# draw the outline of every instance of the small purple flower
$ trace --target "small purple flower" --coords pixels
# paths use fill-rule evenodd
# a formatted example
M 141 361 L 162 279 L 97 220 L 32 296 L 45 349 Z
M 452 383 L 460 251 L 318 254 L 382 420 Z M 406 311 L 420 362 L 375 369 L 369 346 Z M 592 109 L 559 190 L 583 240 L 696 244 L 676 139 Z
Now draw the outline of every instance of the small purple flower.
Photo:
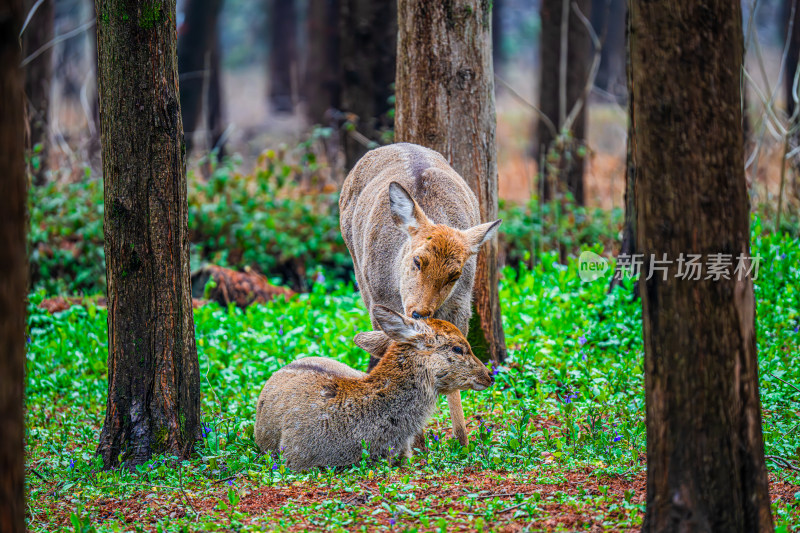
M 781 261 L 782 260 L 786 258 L 786 254 L 784 253 L 782 253 L 780 257 Z
M 281 336 L 285 333 L 284 332 L 282 325 L 279 326 L 278 334 Z
M 393 518 L 391 518 L 390 521 L 390 525 L 393 526 L 396 524 L 396 520 Z
M 492 375 L 495 376 L 499 374 L 499 370 L 498 368 L 494 368 L 492 372 Z
M 71 458 L 70 461 L 70 469 L 74 469 L 75 467 L 75 462 L 74 458 Z
M 227 483 L 229 486 L 233 486 L 233 480 L 231 479 L 227 481 Z
M 316 279 L 316 283 L 323 284 L 325 281 L 325 277 L 321 271 L 319 274 L 318 272 Z
M 614 437 L 613 442 L 619 442 L 622 438 L 622 436 L 618 434 Z
M 584 354 L 582 357 L 582 361 L 586 361 L 587 360 L 587 356 Z
M 272 465 L 272 469 L 273 471 L 278 470 L 278 465 L 279 464 L 275 463 Z
M 27 336 L 27 344 L 31 344 L 31 337 L 29 336 Z
M 796 326 L 794 330 L 794 333 L 798 333 L 800 330 L 800 326 Z
M 581 335 L 578 340 L 579 344 L 582 346 L 586 344 L 587 340 L 585 336 L 583 335 Z

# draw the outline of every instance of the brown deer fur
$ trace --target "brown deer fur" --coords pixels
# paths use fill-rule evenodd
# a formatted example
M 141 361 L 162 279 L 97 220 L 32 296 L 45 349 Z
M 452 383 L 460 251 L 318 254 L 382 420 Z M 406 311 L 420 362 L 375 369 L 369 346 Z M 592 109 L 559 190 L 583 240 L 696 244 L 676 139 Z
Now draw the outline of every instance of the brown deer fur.
M 501 221 L 480 224 L 479 202 L 462 177 L 456 173 L 439 153 L 415 144 L 401 143 L 370 150 L 356 165 L 345 180 L 339 202 L 341 232 L 353 259 L 356 279 L 362 296 L 371 315 L 373 327 L 377 329 L 373 306 L 381 304 L 409 316 L 432 317 L 452 322 L 466 337 L 468 333 L 477 254 L 482 244 L 493 237 Z M 448 396 L 454 433 L 462 444 L 467 444 L 466 427 L 458 391 Z M 377 343 L 372 354 L 377 357 L 389 342 Z
M 438 394 L 467 389 L 483 390 L 494 382 L 485 366 L 475 356 L 465 338 L 454 325 L 440 320 L 411 320 L 382 306 L 375 306 L 373 316 L 383 331 L 358 334 L 356 343 L 366 348 L 388 336 L 392 342 L 375 368 L 367 375 L 344 364 L 324 357 L 308 357 L 297 360 L 273 374 L 265 384 L 258 400 L 254 438 L 262 452 L 282 453 L 288 467 L 294 470 L 305 470 L 313 467 L 346 466 L 362 460 L 362 446 L 368 446 L 371 458 L 409 457 L 413 438 L 421 431 L 435 409 Z

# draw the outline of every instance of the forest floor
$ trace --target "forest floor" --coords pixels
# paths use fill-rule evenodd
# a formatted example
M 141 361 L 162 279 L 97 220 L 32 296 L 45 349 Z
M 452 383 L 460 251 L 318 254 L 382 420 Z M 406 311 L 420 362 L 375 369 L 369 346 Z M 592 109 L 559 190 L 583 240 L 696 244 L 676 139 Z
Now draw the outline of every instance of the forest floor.
M 463 399 L 470 426 L 470 444 L 465 448 L 448 438 L 449 424 L 444 399 L 426 433 L 426 449 L 419 450 L 408 464 L 399 467 L 366 459 L 346 470 L 296 473 L 260 454 L 252 438 L 256 397 L 269 375 L 298 356 L 328 355 L 360 369 L 366 367 L 366 354 L 352 344 L 353 334 L 370 328 L 366 311 L 352 285 L 316 283 L 310 293 L 242 309 L 205 305 L 195 310 L 196 339 L 201 368 L 203 439 L 190 461 L 161 456 L 133 469 L 103 470 L 95 453 L 105 408 L 107 359 L 106 312 L 99 298 L 88 298 L 65 310 L 52 313 L 42 308 L 46 293 L 32 293 L 29 308 L 28 383 L 26 401 L 28 528 L 32 531 L 176 531 L 347 530 L 636 531 L 642 523 L 645 493 L 645 435 L 640 302 L 633 297 L 631 280 L 608 294 L 608 278 L 581 282 L 574 259 L 559 264 L 556 254 L 541 253 L 532 268 L 504 269 L 500 293 L 510 360 L 495 369 L 497 384 L 484 392 L 465 391 Z M 800 409 L 800 238 L 763 233 L 758 218 L 754 219 L 753 252 L 763 257 L 756 287 L 760 376 L 764 436 L 770 474 L 772 507 L 778 531 L 800 531 L 800 434 L 797 430 Z

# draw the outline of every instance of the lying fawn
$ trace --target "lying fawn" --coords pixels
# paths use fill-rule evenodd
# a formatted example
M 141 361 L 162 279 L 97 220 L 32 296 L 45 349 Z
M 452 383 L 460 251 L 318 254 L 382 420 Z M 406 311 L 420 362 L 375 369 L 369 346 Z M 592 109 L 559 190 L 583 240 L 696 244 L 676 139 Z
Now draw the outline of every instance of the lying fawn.
M 373 309 L 379 303 L 413 318 L 429 316 L 452 322 L 466 337 L 468 333 L 477 254 L 482 244 L 494 237 L 501 220 L 481 224 L 478 200 L 464 180 L 438 152 L 413 144 L 399 143 L 372 150 L 359 161 L 345 180 L 340 198 L 340 222 L 343 238 L 352 256 L 356 278 L 363 299 L 370 312 L 374 330 L 377 326 Z M 447 397 L 454 433 L 463 446 L 467 443 L 466 427 L 459 392 L 455 391 Z M 375 345 L 370 369 L 388 343 Z
M 254 439 L 261 450 L 275 454 L 282 452 L 288 467 L 294 470 L 306 470 L 313 467 L 331 467 L 351 465 L 362 459 L 362 445 L 367 445 L 371 458 L 410 457 L 413 438 L 419 434 L 434 411 L 438 395 L 468 389 L 480 391 L 493 384 L 493 377 L 472 352 L 467 340 L 454 325 L 438 319 L 422 320 L 410 319 L 382 306 L 374 306 L 373 316 L 383 331 L 362 333 L 356 336 L 356 344 L 368 351 L 388 336 L 392 341 L 375 368 L 368 375 L 339 362 L 325 357 L 302 358 L 275 372 L 266 383 L 258 399 Z

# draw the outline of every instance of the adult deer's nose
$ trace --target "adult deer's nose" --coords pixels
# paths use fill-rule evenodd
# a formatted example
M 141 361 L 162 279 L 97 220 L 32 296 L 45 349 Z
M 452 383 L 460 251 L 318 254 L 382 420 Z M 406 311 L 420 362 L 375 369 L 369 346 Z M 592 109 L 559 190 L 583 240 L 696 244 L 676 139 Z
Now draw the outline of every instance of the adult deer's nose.
M 424 314 L 426 315 L 420 314 L 417 310 L 413 310 L 411 314 L 412 318 L 417 319 L 422 319 L 429 318 L 431 314 Z

